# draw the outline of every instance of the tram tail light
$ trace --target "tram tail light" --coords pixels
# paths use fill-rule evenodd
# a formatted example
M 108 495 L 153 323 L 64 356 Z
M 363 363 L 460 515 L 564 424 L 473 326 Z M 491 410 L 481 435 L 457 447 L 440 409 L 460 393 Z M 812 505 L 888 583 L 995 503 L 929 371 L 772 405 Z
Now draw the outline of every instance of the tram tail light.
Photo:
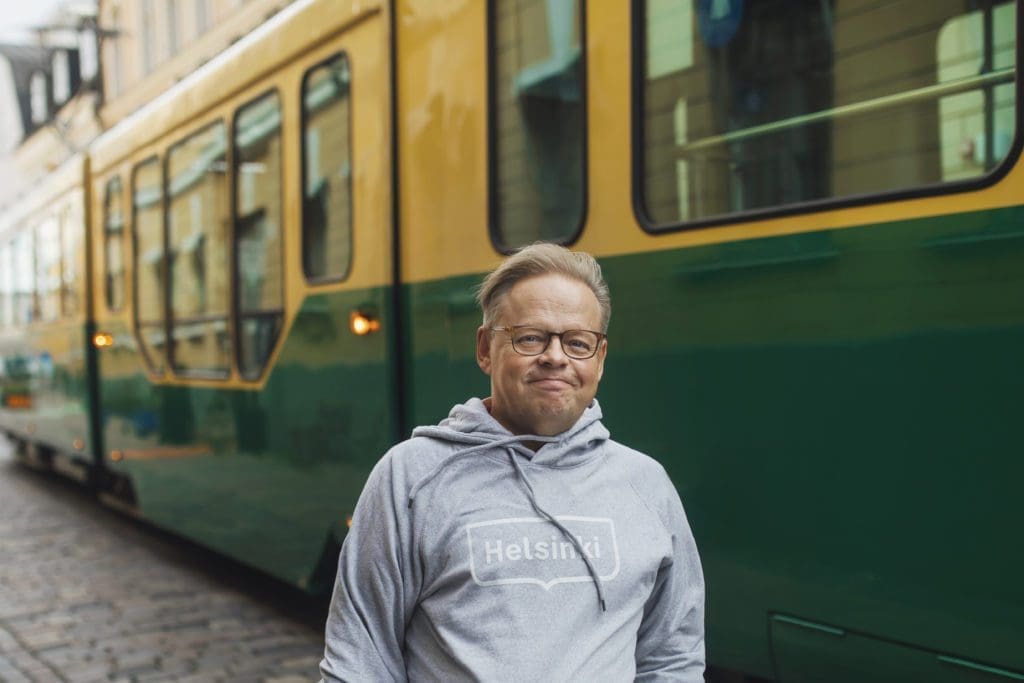
M 6 394 L 3 398 L 3 404 L 6 408 L 17 409 L 28 409 L 32 408 L 32 399 L 31 395 L 25 394 L 15 394 Z

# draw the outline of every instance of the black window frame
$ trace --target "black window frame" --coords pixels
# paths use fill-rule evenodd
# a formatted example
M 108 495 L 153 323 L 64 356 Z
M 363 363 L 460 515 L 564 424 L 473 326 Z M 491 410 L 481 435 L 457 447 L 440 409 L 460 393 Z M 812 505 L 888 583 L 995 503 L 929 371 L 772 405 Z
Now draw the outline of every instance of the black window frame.
M 497 102 L 498 98 L 497 21 L 497 3 L 502 0 L 487 0 L 486 15 L 486 76 L 487 82 L 486 103 L 487 159 L 486 163 L 487 183 L 487 219 L 489 240 L 492 246 L 500 255 L 511 255 L 527 245 L 507 245 L 502 242 L 499 215 L 498 149 Z M 586 227 L 589 215 L 589 156 L 589 61 L 587 19 L 588 0 L 578 0 L 580 7 L 580 73 L 581 77 L 580 102 L 582 120 L 581 197 L 581 209 L 578 224 L 563 240 L 549 240 L 553 243 L 568 247 L 579 241 Z
M 882 204 L 886 202 L 949 195 L 982 189 L 995 184 L 1007 175 L 1014 166 L 1024 146 L 1024 87 L 1020 84 L 1024 63 L 1021 41 L 1024 33 L 1024 8 L 1019 0 L 1014 0 L 1016 8 L 1016 39 L 1015 81 L 1016 125 L 1013 141 L 1004 158 L 989 172 L 973 178 L 880 192 L 811 200 L 766 208 L 743 210 L 694 220 L 660 224 L 652 220 L 647 213 L 643 174 L 644 162 L 644 85 L 646 7 L 651 0 L 638 0 L 631 3 L 630 15 L 631 57 L 631 107 L 631 200 L 634 216 L 642 231 L 653 236 L 672 235 L 680 232 L 834 210 Z
M 126 304 L 127 272 L 124 261 L 124 241 L 126 224 L 124 206 L 124 184 L 121 178 L 121 173 L 109 177 L 104 185 L 103 228 L 104 289 L 104 302 L 109 312 L 119 312 L 123 310 Z M 111 237 L 115 231 L 110 230 L 109 213 L 111 198 L 111 185 L 117 184 L 117 203 L 120 207 L 119 213 L 120 221 L 116 232 L 119 236 L 121 256 L 121 298 L 120 305 L 115 307 L 112 301 L 111 273 L 110 269 L 109 248 Z
M 168 270 L 167 256 L 168 246 L 167 222 L 163 195 L 158 202 L 161 211 L 162 251 L 160 262 L 164 273 L 163 291 L 161 293 L 164 308 L 162 321 L 159 326 L 164 331 L 163 363 L 159 367 L 154 364 L 141 334 L 138 278 L 139 280 L 139 266 L 138 213 L 135 199 L 137 178 L 139 169 L 153 162 L 161 175 L 159 184 L 161 195 L 165 193 L 164 167 L 159 154 L 153 154 L 132 165 L 129 191 L 131 199 L 132 289 L 133 331 L 138 343 L 138 348 L 150 374 L 158 378 L 168 374 L 170 367 L 169 357 L 168 296 L 167 276 Z M 153 322 L 145 327 L 157 328 L 157 323 Z
M 240 379 L 249 382 L 260 382 L 273 365 L 271 359 L 283 340 L 283 330 L 287 307 L 287 272 L 288 256 L 285 241 L 286 234 L 285 225 L 285 155 L 287 110 L 280 89 L 275 84 L 237 106 L 233 111 L 229 130 L 228 161 L 230 172 L 230 202 L 231 232 L 230 250 L 232 299 L 231 304 L 231 316 L 233 359 Z M 278 185 L 278 198 L 281 214 L 280 237 L 281 309 L 260 311 L 256 316 L 281 315 L 282 325 L 264 364 L 256 374 L 247 374 L 244 370 L 241 357 L 243 346 L 241 342 L 243 331 L 240 299 L 242 291 L 239 285 L 239 272 L 238 225 L 252 215 L 240 216 L 238 212 L 239 191 L 237 141 L 238 119 L 241 112 L 270 95 L 276 96 L 281 118 L 280 126 L 281 156 L 280 181 Z
M 353 124 L 355 107 L 353 93 L 352 62 L 347 50 L 340 50 L 307 68 L 304 72 L 300 83 L 299 100 L 299 112 L 300 130 L 299 134 L 300 154 L 300 229 L 300 252 L 301 270 L 306 283 L 312 285 L 336 284 L 347 281 L 351 276 L 356 246 L 356 233 L 354 220 L 357 198 L 354 189 L 354 147 Z M 349 190 L 348 220 L 349 248 L 348 260 L 341 274 L 311 277 L 307 271 L 306 250 L 306 188 L 308 177 L 307 151 L 305 140 L 308 119 L 305 104 L 305 94 L 307 81 L 317 69 L 327 66 L 337 59 L 343 59 L 348 67 L 349 76 L 347 100 L 349 109 L 348 144 L 350 173 L 348 182 Z
M 167 323 L 167 346 L 166 355 L 168 371 L 176 377 L 192 379 L 217 380 L 227 380 L 231 378 L 234 349 L 229 350 L 227 366 L 223 370 L 203 369 L 181 369 L 176 366 L 175 357 L 176 340 L 173 336 L 177 322 L 183 324 L 213 322 L 223 319 L 227 327 L 229 344 L 234 345 L 232 314 L 234 281 L 229 279 L 228 306 L 224 314 L 209 314 L 176 319 L 173 307 L 174 302 L 173 261 L 178 256 L 171 251 L 171 219 L 170 162 L 174 151 L 195 137 L 219 125 L 223 128 L 225 139 L 225 164 L 231 169 L 231 153 L 228 137 L 231 132 L 223 118 L 219 117 L 209 121 L 178 138 L 163 153 L 163 168 L 162 201 L 164 221 L 165 305 L 165 316 Z M 225 240 L 229 263 L 233 260 L 234 236 L 233 206 L 229 204 L 226 217 L 230 225 Z M 231 202 L 232 180 L 230 173 L 226 179 L 227 202 Z

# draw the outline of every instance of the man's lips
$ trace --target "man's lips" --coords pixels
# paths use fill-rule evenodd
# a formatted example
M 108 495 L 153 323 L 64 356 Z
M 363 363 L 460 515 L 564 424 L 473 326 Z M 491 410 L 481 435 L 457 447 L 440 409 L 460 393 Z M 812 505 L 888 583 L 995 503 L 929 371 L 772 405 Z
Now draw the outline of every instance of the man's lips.
M 542 377 L 529 380 L 529 383 L 544 389 L 562 389 L 573 386 L 571 382 L 567 379 L 556 377 Z

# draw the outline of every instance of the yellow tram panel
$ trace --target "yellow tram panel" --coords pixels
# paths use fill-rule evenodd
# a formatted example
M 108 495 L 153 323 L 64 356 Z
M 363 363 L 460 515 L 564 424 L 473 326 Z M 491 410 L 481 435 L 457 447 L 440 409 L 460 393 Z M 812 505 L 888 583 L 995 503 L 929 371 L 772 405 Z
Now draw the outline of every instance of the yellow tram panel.
M 488 88 L 487 3 L 466 0 L 438 3 L 427 0 L 399 0 L 397 7 L 398 55 L 399 194 L 403 245 L 403 281 L 420 282 L 485 271 L 501 258 L 488 235 Z M 724 217 L 718 225 L 653 233 L 642 230 L 633 207 L 633 59 L 631 2 L 586 3 L 585 24 L 587 160 L 585 225 L 575 247 L 600 256 L 631 254 L 850 227 L 1011 206 L 1018 203 L 1023 171 L 1013 158 L 1003 178 L 986 186 L 909 198 L 868 198 L 852 207 L 848 196 L 834 203 L 769 218 L 739 214 Z
M 487 3 L 474 0 L 438 3 L 427 0 L 399 0 L 396 5 L 398 140 L 402 270 L 403 282 L 418 282 L 484 270 L 499 257 L 488 239 L 487 91 Z

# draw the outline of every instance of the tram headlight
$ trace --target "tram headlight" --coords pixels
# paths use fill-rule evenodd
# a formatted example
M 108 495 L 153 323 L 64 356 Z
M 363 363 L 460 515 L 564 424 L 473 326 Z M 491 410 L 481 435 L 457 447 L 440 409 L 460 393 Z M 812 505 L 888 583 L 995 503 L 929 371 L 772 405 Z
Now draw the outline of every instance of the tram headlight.
M 93 338 L 93 343 L 96 348 L 108 348 L 113 346 L 114 340 L 112 334 L 101 332 L 97 332 Z

